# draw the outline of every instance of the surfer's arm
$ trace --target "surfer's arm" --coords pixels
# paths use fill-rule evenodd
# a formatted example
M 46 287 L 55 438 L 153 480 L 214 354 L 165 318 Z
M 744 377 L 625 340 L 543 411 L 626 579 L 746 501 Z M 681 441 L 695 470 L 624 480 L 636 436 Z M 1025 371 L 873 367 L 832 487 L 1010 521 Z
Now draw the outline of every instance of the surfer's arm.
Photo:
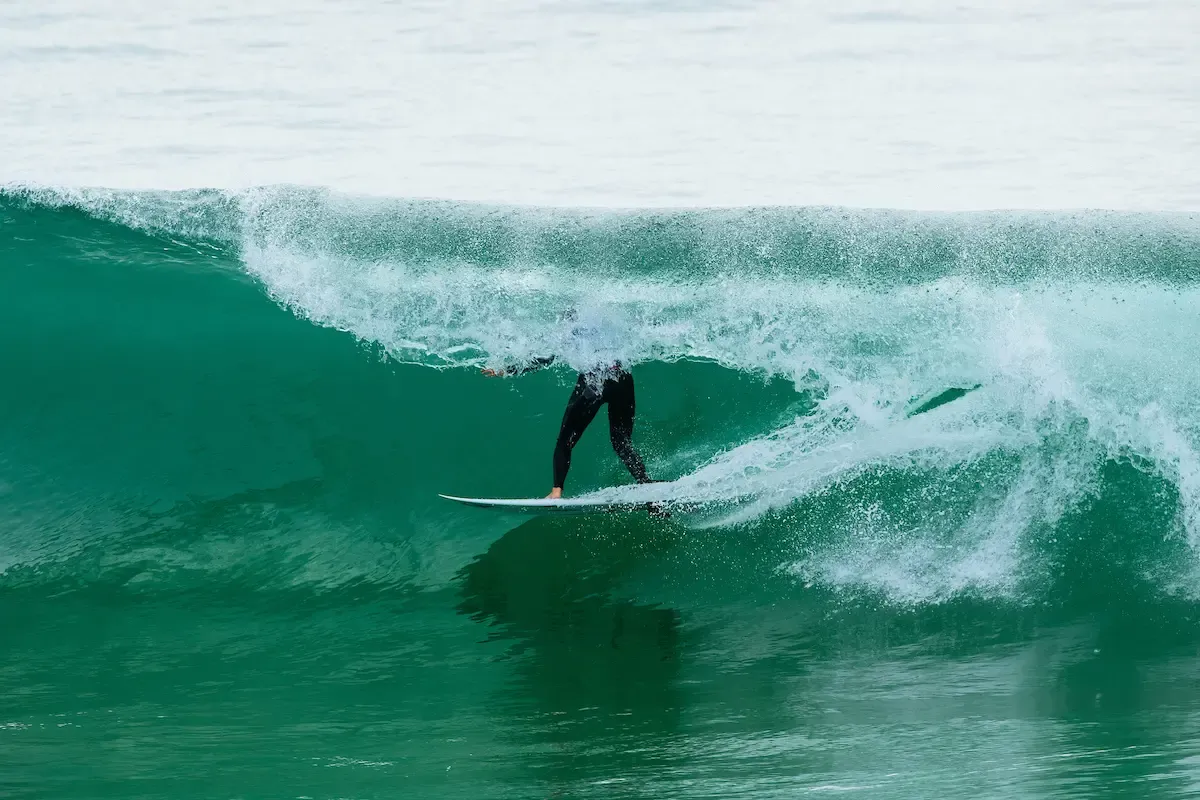
M 516 375 L 521 375 L 530 372 L 536 371 L 553 364 L 555 360 L 554 356 L 536 358 L 526 364 L 507 369 L 505 374 Z
M 512 376 L 518 376 L 530 372 L 536 371 L 552 364 L 555 360 L 554 356 L 546 357 L 536 358 L 526 364 L 497 370 L 485 369 L 484 374 L 490 376 L 499 376 L 503 377 Z

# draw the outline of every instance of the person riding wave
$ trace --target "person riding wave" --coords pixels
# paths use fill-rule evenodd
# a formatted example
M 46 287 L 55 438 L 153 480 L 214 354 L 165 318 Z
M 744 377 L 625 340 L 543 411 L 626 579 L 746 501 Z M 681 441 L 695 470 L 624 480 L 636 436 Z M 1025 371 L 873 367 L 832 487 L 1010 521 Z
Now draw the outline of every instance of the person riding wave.
M 491 376 L 515 376 L 538 370 L 561 360 L 574 365 L 590 364 L 581 370 L 567 402 L 553 456 L 553 486 L 548 498 L 560 498 L 570 466 L 573 449 L 602 406 L 608 404 L 610 441 L 614 450 L 634 478 L 640 483 L 652 482 L 641 457 L 632 442 L 635 414 L 635 393 L 633 376 L 620 359 L 616 331 L 610 323 L 581 324 L 577 313 L 572 309 L 561 316 L 559 321 L 572 323 L 562 349 L 563 355 L 536 358 L 523 365 L 498 370 L 484 369 L 484 374 Z

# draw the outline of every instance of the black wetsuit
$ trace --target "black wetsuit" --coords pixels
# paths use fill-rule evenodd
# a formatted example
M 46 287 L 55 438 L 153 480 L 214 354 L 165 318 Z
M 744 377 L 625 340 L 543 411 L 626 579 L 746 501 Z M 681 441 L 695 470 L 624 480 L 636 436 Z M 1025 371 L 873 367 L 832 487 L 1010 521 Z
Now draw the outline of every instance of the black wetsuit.
M 632 443 L 635 411 L 634 381 L 630 372 L 618 365 L 580 374 L 567 403 L 553 457 L 553 487 L 562 488 L 570 466 L 572 450 L 601 407 L 607 402 L 611 445 L 633 477 L 640 483 L 651 482 L 642 459 Z M 554 362 L 553 357 L 537 359 L 518 373 L 535 370 Z

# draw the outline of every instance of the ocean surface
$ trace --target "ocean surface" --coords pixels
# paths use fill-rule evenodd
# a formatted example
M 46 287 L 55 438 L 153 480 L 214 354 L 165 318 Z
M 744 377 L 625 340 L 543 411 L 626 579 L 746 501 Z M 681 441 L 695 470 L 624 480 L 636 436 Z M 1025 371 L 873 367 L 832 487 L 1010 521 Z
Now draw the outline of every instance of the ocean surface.
M 681 0 L 465 3 L 81 3 L 0 5 L 0 620 L 0 799 L 79 798 L 1125 798 L 1200 795 L 1200 137 L 1200 13 L 1189 2 L 817 4 Z M 635 486 L 609 447 L 603 413 L 576 449 L 566 493 L 639 503 L 689 499 L 666 520 L 637 512 L 536 519 L 456 506 L 436 495 L 540 496 L 550 489 L 552 448 L 575 371 L 597 355 L 563 333 L 565 309 L 611 331 L 596 347 L 632 366 L 639 405 L 634 439 L 659 483 Z M 555 367 L 507 380 L 480 373 L 554 355 Z

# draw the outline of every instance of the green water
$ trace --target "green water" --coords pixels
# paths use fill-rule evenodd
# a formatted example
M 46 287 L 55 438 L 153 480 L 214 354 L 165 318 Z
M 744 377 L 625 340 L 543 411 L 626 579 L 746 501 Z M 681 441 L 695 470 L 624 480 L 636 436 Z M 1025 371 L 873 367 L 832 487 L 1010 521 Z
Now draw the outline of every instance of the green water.
M 0 196 L 0 694 L 0 796 L 160 798 L 621 797 L 1132 797 L 1189 795 L 1200 788 L 1200 637 L 1194 529 L 1200 502 L 1200 370 L 1188 356 L 1198 331 L 1200 238 L 1193 219 L 1150 215 L 915 215 L 817 210 L 574 213 L 361 200 L 291 190 L 244 195 Z M 638 389 L 637 441 L 665 497 L 684 491 L 712 501 L 703 513 L 527 519 L 451 506 L 435 493 L 530 495 L 548 490 L 550 451 L 574 372 L 561 368 L 502 382 L 477 371 L 554 349 L 553 317 L 565 302 L 619 318 Z M 577 449 L 567 491 L 576 494 L 629 481 L 603 435 L 591 431 Z

